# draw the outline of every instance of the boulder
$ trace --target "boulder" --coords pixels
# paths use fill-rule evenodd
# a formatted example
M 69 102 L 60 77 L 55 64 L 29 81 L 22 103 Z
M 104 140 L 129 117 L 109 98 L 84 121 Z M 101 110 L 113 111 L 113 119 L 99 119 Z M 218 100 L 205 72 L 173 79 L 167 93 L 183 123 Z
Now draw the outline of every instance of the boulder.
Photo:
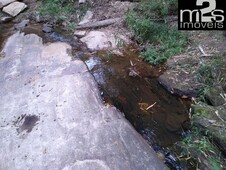
M 2 8 L 7 5 L 15 1 L 16 0 L 0 0 L 0 8 Z
M 120 35 L 116 36 L 113 32 L 106 30 L 107 31 L 101 30 L 103 31 L 90 31 L 85 37 L 81 38 L 81 41 L 86 44 L 89 49 L 94 50 L 100 50 L 115 49 L 119 48 L 121 46 L 129 43 L 127 39 L 124 37 Z
M 1 52 L 5 57 L 0 59 L 0 89 L 0 140 L 0 169 L 14 170 L 17 169 L 31 169 L 36 170 L 40 169 L 89 170 L 93 169 L 100 170 L 118 169 L 127 170 L 150 170 L 159 169 L 163 170 L 168 169 L 157 157 L 156 153 L 152 150 L 145 140 L 140 136 L 116 108 L 104 105 L 101 100 L 96 82 L 87 69 L 86 65 L 80 60 L 71 60 L 71 47 L 67 44 L 61 42 L 43 45 L 41 38 L 33 34 L 26 34 L 18 32 L 10 37 L 6 42 L 4 47 Z
M 168 60 L 167 62 L 167 66 L 168 68 L 166 72 L 160 76 L 158 80 L 160 84 L 173 94 L 175 94 L 181 96 L 186 96 L 190 98 L 195 97 L 197 97 L 199 92 L 202 87 L 198 80 L 196 70 L 198 64 L 198 60 L 189 56 L 185 55 L 180 55 L 182 56 L 175 56 Z
M 25 3 L 19 2 L 14 2 L 12 3 L 7 6 L 3 8 L 3 12 L 4 12 L 14 17 L 18 15 L 20 13 L 27 8 L 27 5 Z
M 212 87 L 206 88 L 205 93 L 205 98 L 214 106 L 218 106 L 222 105 L 226 103 L 226 100 L 224 96 L 225 96 L 225 93 L 222 87 L 220 86 L 214 86 L 216 87 Z

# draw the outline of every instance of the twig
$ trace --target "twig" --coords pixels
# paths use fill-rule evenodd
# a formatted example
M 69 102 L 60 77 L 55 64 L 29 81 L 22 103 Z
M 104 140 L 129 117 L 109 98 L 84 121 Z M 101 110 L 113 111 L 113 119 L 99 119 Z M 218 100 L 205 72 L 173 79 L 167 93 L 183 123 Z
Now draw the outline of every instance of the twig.
M 131 60 L 130 59 L 130 64 L 131 66 L 135 66 Z
M 211 56 L 208 54 L 206 54 L 204 50 L 200 44 L 199 47 L 198 47 L 201 52 L 203 55 L 203 56 L 207 57 L 205 56 Z
M 220 116 L 218 112 L 218 110 L 216 110 L 215 113 L 218 118 L 222 121 L 225 122 L 225 120 L 221 117 Z
M 155 102 L 155 103 L 146 108 L 146 111 L 153 107 L 155 105 L 156 105 L 157 102 Z

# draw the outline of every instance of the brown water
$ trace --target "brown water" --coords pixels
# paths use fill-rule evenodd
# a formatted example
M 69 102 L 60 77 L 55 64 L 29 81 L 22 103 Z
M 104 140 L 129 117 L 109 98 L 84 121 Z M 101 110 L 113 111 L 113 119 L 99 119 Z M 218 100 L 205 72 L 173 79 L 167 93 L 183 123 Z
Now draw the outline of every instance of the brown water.
M 161 146 L 169 146 L 181 139 L 181 134 L 187 127 L 189 121 L 188 114 L 188 108 L 185 103 L 189 104 L 189 102 L 184 101 L 178 97 L 170 94 L 158 83 L 157 77 L 165 71 L 164 66 L 160 67 L 154 67 L 139 59 L 137 49 L 136 47 L 130 47 L 124 50 L 124 56 L 116 56 L 104 51 L 89 55 L 83 56 L 82 59 L 87 65 L 90 71 L 95 78 L 102 92 L 102 95 L 105 101 L 115 106 L 124 113 L 126 117 L 136 129 L 140 133 L 148 140 L 150 144 L 157 144 Z
M 2 48 L 3 44 L 7 37 L 11 35 L 14 31 L 13 24 L 11 23 L 7 24 L 0 24 L 0 50 Z

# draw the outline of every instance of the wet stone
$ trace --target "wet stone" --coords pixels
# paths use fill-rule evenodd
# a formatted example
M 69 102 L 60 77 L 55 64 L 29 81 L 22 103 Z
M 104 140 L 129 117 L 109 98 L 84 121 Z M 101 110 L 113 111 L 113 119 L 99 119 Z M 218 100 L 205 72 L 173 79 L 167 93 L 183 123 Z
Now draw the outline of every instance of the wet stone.
M 23 20 L 23 21 L 17 24 L 14 25 L 16 26 L 14 26 L 16 30 L 23 30 L 27 25 L 28 27 L 29 21 L 30 20 Z
M 51 33 L 53 29 L 53 25 L 49 24 L 44 24 L 42 30 L 43 32 L 47 33 Z
M 20 133 L 24 131 L 28 132 L 27 133 L 31 132 L 34 127 L 39 120 L 39 119 L 40 118 L 35 115 L 27 115 L 29 116 L 25 116 L 23 120 L 23 124 L 17 129 L 18 133 Z

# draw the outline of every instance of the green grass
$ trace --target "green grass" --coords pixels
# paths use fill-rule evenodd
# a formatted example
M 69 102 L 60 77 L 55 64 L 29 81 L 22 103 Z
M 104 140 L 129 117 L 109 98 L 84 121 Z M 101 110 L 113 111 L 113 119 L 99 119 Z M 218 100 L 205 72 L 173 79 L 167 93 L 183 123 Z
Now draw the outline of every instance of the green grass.
M 203 62 L 200 66 L 198 70 L 199 81 L 203 84 L 204 87 L 212 86 L 217 85 L 225 86 L 226 84 L 226 79 L 225 81 L 226 75 L 225 77 L 226 63 L 226 59 L 222 56 L 213 56 L 211 60 L 206 62 Z
M 171 1 L 155 0 L 157 1 L 151 0 L 152 1 L 143 0 L 137 8 L 127 14 L 126 20 L 129 28 L 131 30 L 134 32 L 134 38 L 137 42 L 146 46 L 146 51 L 142 52 L 140 57 L 143 57 L 145 61 L 147 61 L 152 64 L 159 64 L 166 61 L 169 58 L 182 52 L 188 41 L 188 35 L 183 32 L 178 31 L 177 29 L 164 22 L 164 18 L 169 14 L 170 6 L 175 5 L 176 1 L 172 0 Z
M 73 14 L 74 10 L 74 2 L 71 0 L 65 1 L 67 2 L 60 0 L 42 0 L 42 3 L 39 9 L 41 16 L 44 16 L 53 19 L 55 21 L 64 21 L 68 19 Z
M 199 95 L 199 100 L 206 102 L 205 97 L 206 91 L 209 87 L 220 86 L 224 89 L 226 88 L 226 59 L 222 56 L 213 56 L 211 59 L 200 64 L 199 68 L 198 69 L 198 79 L 201 84 L 202 84 L 202 88 Z
M 201 158 L 199 157 L 203 157 L 209 162 L 207 163 L 211 166 L 210 168 L 214 170 L 222 169 L 221 168 L 221 155 L 212 141 L 211 137 L 203 136 L 202 132 L 197 128 L 195 127 L 193 127 L 192 131 L 193 133 L 189 136 L 183 139 L 182 141 L 182 145 L 184 145 L 186 149 L 184 149 L 182 154 L 184 155 L 188 155 L 186 156 L 189 157 L 189 155 L 197 155 L 194 157 L 198 160 Z M 199 163 L 201 163 L 200 161 Z
M 141 0 L 141 2 L 135 10 L 138 14 L 143 16 L 145 18 L 154 19 L 152 18 L 159 19 L 163 19 L 168 15 L 173 14 L 171 13 L 176 14 L 177 12 L 178 1 L 176 0 Z

